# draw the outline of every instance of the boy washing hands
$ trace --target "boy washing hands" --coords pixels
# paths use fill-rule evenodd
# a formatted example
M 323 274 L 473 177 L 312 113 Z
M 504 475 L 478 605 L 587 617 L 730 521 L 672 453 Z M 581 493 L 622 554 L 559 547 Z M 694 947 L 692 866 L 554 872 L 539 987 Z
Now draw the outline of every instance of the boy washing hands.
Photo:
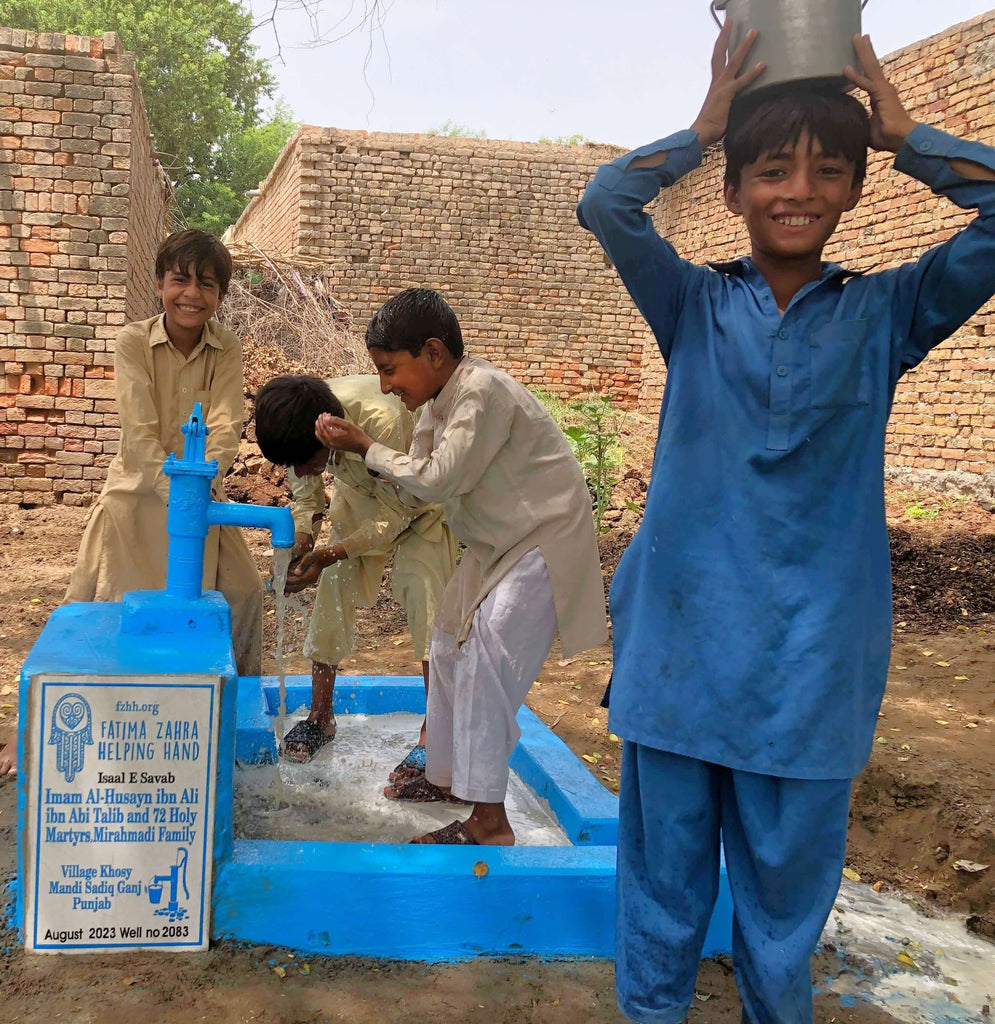
M 430 679 L 426 728 L 426 780 L 449 797 L 474 804 L 470 817 L 413 839 L 417 843 L 512 845 L 515 839 L 504 805 L 509 775 L 508 759 L 520 735 L 515 716 L 544 663 L 558 631 L 565 658 L 602 642 L 607 636 L 603 588 L 589 493 L 581 470 L 560 429 L 533 395 L 514 379 L 485 360 L 465 355 L 460 323 L 441 295 L 428 289 L 410 289 L 392 298 L 373 316 L 365 338 L 384 392 L 397 395 L 410 411 L 423 407 L 408 455 L 376 443 L 354 422 L 325 414 L 318 418 L 315 434 L 325 447 L 360 454 L 368 469 L 397 486 L 399 495 L 408 503 L 435 502 L 441 506 L 453 533 L 467 547 L 445 591 L 429 647 Z M 387 787 L 386 796 L 400 798 L 399 788 Z

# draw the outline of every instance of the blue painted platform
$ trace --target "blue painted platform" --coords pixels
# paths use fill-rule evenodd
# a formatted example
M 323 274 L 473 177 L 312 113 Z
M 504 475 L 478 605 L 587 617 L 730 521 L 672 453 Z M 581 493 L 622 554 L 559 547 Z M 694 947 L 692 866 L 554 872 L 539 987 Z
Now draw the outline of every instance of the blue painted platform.
M 123 675 L 176 676 L 204 670 L 223 678 L 218 750 L 211 936 L 318 953 L 432 961 L 458 960 L 481 955 L 612 958 L 614 950 L 617 799 L 596 780 L 581 761 L 526 707 L 517 716 L 522 733 L 510 766 L 548 804 L 572 844 L 564 847 L 440 847 L 413 845 L 235 840 L 233 833 L 234 764 L 259 764 L 276 760 L 274 724 L 279 698 L 276 678 L 235 676 L 225 622 L 210 630 L 125 635 L 121 628 L 122 604 L 63 606 L 52 615 L 22 671 L 21 724 L 27 722 L 27 693 L 36 674 L 68 673 L 112 684 Z M 335 714 L 425 713 L 422 677 L 342 677 L 335 689 Z M 723 867 L 718 900 L 704 946 L 705 956 L 730 951 L 732 906 Z M 287 682 L 287 709 L 293 711 L 310 702 L 310 678 L 292 676 Z M 23 909 L 19 880 L 24 877 L 23 844 L 19 841 L 19 868 L 9 913 L 23 935 Z M 22 762 L 18 784 L 22 827 L 28 772 Z
M 512 770 L 548 804 L 573 845 L 564 847 L 441 847 L 410 845 L 234 840 L 230 854 L 217 861 L 213 899 L 215 937 L 284 945 L 305 952 L 433 961 L 463 959 L 480 955 L 528 955 L 606 958 L 613 956 L 617 801 L 558 737 L 524 706 L 517 716 L 522 735 L 511 761 Z M 274 718 L 280 700 L 275 677 L 244 677 L 238 680 L 235 757 L 242 764 L 272 763 L 276 757 Z M 422 677 L 361 677 L 338 677 L 334 706 L 335 714 L 425 713 Z M 719 897 L 704 947 L 705 956 L 730 950 L 732 906 L 723 868 Z M 286 705 L 288 713 L 310 703 L 310 678 L 287 677 Z M 231 836 L 231 790 L 218 791 L 218 831 Z

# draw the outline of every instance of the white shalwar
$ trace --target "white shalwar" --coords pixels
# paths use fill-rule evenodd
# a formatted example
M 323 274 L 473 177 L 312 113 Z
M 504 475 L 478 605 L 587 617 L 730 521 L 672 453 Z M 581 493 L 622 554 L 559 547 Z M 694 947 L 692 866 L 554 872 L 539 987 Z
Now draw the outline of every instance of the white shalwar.
M 541 549 L 533 546 L 499 580 L 476 609 L 466 640 L 459 646 L 455 635 L 436 628 L 432 635 L 430 659 L 432 675 L 428 698 L 426 749 L 426 778 L 435 785 L 450 789 L 459 798 L 475 802 L 498 803 L 505 801 L 509 777 L 509 759 L 521 734 L 515 717 L 543 666 L 557 631 L 557 619 L 551 583 Z

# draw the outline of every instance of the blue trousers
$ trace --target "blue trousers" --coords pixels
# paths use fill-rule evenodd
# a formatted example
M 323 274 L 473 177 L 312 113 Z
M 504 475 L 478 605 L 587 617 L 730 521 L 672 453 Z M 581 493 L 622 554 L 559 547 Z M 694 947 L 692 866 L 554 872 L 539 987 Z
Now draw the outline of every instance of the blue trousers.
M 837 894 L 844 862 L 851 780 L 799 780 L 747 773 L 628 742 L 623 746 L 618 847 L 616 981 L 619 1009 L 638 1024 L 680 1024 L 692 1001 L 699 960 L 719 883 L 720 835 L 734 907 L 733 942 L 734 972 L 743 1004 L 743 1020 L 749 1024 L 811 1024 L 813 1015 L 810 961 Z

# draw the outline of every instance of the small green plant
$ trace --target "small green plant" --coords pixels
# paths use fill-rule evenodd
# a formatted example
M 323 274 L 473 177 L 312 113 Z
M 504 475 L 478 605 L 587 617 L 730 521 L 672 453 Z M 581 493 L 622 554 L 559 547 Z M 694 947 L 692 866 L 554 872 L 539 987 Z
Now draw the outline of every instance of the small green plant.
M 905 507 L 905 514 L 911 518 L 916 519 L 932 519 L 938 516 L 938 510 L 926 508 L 918 500 Z
M 480 139 L 486 139 L 487 135 L 486 131 L 482 129 L 473 129 L 450 120 L 441 125 L 428 130 L 427 134 L 437 136 Z
M 612 403 L 612 396 L 604 396 L 592 391 L 582 398 L 567 402 L 547 390 L 533 388 L 532 391 L 563 432 L 581 467 L 591 493 L 596 530 L 601 533 L 605 513 L 608 508 L 623 460 L 623 450 L 620 440 L 625 415 Z
M 622 464 L 622 448 L 619 442 L 624 417 L 612 403 L 611 398 L 593 392 L 570 404 L 570 409 L 579 417 L 579 421 L 565 428 L 564 432 L 583 471 L 593 498 L 596 532 L 601 532 L 605 513 L 608 509 L 613 490 L 618 482 L 618 472 Z
M 541 136 L 537 141 L 541 144 L 566 145 L 568 146 L 581 145 L 589 141 L 585 136 L 579 133 L 574 134 L 554 137 Z

